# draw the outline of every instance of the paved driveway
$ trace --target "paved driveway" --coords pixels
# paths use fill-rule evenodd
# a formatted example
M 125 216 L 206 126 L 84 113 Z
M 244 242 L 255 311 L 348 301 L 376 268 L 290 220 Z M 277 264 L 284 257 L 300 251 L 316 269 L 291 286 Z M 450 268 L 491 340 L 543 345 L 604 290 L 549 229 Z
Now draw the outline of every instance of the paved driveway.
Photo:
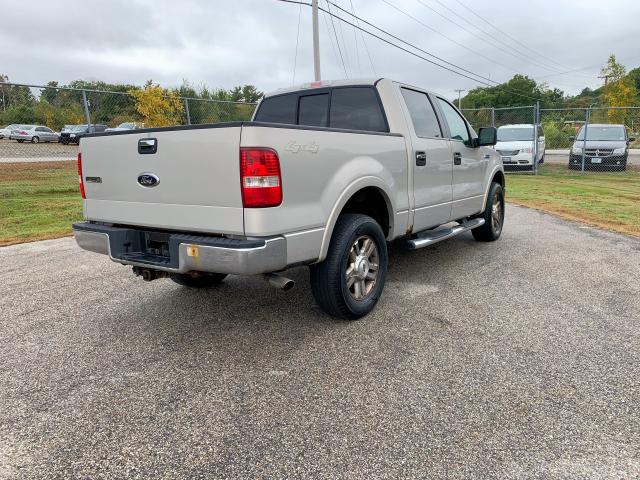
M 360 322 L 344 323 L 324 317 L 312 303 L 305 268 L 291 272 L 299 286 L 287 294 L 274 290 L 259 278 L 231 278 L 217 291 L 188 291 L 164 279 L 147 284 L 133 277 L 127 268 L 75 247 L 71 238 L 0 248 L 0 478 L 321 478 L 638 478 L 640 469 L 640 240 L 587 228 L 526 209 L 510 206 L 503 238 L 495 244 L 476 244 L 469 234 L 415 253 L 393 246 L 388 286 L 376 312 Z

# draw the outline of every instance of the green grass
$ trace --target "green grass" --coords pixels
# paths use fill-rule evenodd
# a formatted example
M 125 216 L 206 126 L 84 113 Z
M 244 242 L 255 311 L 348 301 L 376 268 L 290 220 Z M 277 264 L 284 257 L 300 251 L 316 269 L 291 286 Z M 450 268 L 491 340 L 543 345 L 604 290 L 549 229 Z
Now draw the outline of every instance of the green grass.
M 0 245 L 6 245 L 28 241 L 59 237 L 71 234 L 71 224 L 82 218 L 82 205 L 78 187 L 77 171 L 75 162 L 20 163 L 0 164 Z
M 566 165 L 544 164 L 538 175 L 509 175 L 507 179 L 507 200 L 519 204 L 554 213 L 569 219 L 576 220 L 611 230 L 640 236 L 640 171 L 631 167 L 625 172 L 590 172 L 584 173 L 568 170 Z
M 568 170 L 566 166 L 545 164 L 538 175 L 509 175 L 507 179 L 507 200 L 519 204 L 554 213 L 564 217 L 616 231 L 640 236 L 640 171 L 636 169 L 617 173 L 582 173 Z M 82 204 L 78 189 L 77 171 L 75 161 L 64 162 L 0 164 L 0 245 L 58 237 L 71 234 L 71 223 L 82 219 Z

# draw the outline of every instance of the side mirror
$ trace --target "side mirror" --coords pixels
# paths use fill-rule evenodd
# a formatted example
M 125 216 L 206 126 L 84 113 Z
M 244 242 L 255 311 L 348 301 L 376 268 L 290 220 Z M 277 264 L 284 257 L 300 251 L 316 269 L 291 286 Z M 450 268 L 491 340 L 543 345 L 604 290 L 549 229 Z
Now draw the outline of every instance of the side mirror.
M 577 136 L 570 136 L 569 139 L 571 141 L 575 141 L 576 137 Z
M 631 137 L 627 140 L 630 142 L 634 142 L 636 139 L 635 137 Z
M 497 144 L 497 129 L 493 127 L 484 127 L 479 129 L 477 142 L 477 146 L 491 146 Z

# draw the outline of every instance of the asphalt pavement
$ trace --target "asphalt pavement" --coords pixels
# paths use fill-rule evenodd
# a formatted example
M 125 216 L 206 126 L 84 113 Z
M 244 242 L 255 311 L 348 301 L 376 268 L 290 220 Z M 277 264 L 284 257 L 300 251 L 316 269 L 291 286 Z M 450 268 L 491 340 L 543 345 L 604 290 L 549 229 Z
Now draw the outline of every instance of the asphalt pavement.
M 528 209 L 508 206 L 504 236 L 496 243 L 476 243 L 469 233 L 426 249 L 409 253 L 396 244 L 391 247 L 388 284 L 376 311 L 361 321 L 347 323 L 325 317 L 312 302 L 305 267 L 290 271 L 298 286 L 289 292 L 276 291 L 259 277 L 229 277 L 221 287 L 205 291 L 188 290 L 166 279 L 146 283 L 132 276 L 130 269 L 76 247 L 70 238 L 0 248 L 0 479 L 223 478 L 636 478 L 640 477 L 640 240 L 568 222 Z

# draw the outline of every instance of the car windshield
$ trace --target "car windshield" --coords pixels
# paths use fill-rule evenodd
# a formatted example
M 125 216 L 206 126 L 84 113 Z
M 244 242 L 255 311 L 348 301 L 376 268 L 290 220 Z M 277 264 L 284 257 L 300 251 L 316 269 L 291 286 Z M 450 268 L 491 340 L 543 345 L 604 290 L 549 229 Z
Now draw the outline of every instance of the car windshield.
M 497 140 L 502 142 L 511 141 L 532 141 L 534 134 L 533 127 L 527 128 L 522 128 L 500 127 L 497 131 Z
M 620 126 L 587 126 L 587 140 L 600 141 L 622 141 L 626 140 L 624 127 Z M 577 137 L 577 140 L 584 140 L 584 126 L 580 131 Z
M 133 123 L 120 123 L 122 124 L 118 125 L 118 128 L 131 129 L 135 128 Z
M 87 130 L 87 126 L 85 125 L 76 125 L 68 127 L 68 130 L 77 132 L 79 131 L 83 131 Z

